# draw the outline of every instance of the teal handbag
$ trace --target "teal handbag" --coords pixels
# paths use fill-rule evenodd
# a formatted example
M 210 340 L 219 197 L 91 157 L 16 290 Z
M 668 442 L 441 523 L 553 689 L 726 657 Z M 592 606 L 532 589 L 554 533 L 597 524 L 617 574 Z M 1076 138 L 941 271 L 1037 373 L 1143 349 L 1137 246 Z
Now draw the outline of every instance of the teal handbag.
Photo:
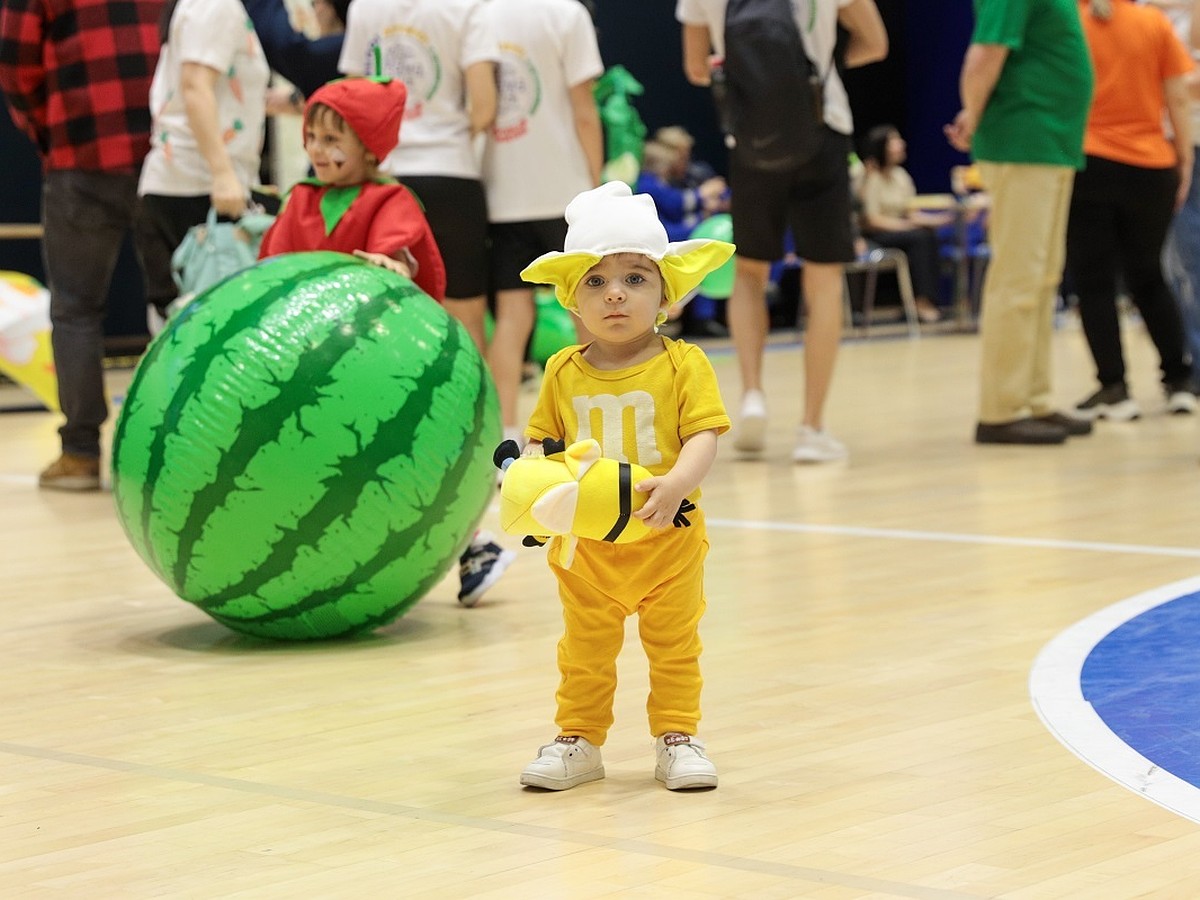
M 219 222 L 216 208 L 210 208 L 205 222 L 191 227 L 172 257 L 172 274 L 182 297 L 198 294 L 231 275 L 255 264 L 263 235 L 274 220 L 273 216 L 260 212 L 247 212 L 237 221 Z

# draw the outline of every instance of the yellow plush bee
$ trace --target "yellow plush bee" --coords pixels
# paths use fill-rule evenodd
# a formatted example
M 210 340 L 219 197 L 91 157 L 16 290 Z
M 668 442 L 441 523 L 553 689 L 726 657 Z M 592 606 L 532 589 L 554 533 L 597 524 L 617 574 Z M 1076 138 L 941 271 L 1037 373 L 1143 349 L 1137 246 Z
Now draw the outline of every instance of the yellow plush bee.
M 634 490 L 632 486 L 651 476 L 649 470 L 641 466 L 602 457 L 600 445 L 592 438 L 563 447 L 550 442 L 545 456 L 520 456 L 516 442 L 506 441 L 496 450 L 495 463 L 505 471 L 500 493 L 500 525 L 506 533 L 532 536 L 534 543 L 544 543 L 550 536 L 559 535 L 620 543 L 637 540 L 649 532 L 651 528 L 632 515 L 645 504 L 648 495 Z M 563 540 L 562 565 L 569 567 L 575 540 Z

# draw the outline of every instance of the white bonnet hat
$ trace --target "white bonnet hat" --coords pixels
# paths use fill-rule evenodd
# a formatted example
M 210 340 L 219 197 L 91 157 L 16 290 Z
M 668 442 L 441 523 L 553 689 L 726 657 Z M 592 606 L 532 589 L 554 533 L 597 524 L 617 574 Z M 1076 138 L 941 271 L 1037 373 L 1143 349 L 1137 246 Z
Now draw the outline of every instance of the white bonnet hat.
M 675 303 L 696 288 L 707 274 L 723 265 L 735 251 L 734 244 L 703 238 L 671 243 L 659 219 L 652 198 L 645 194 L 633 195 L 627 183 L 611 181 L 576 196 L 568 205 L 565 212 L 568 228 L 563 251 L 552 251 L 537 258 L 521 272 L 521 278 L 532 283 L 553 285 L 558 301 L 568 309 L 575 309 L 574 293 L 578 282 L 602 257 L 619 253 L 642 254 L 655 260 L 662 274 L 668 305 Z

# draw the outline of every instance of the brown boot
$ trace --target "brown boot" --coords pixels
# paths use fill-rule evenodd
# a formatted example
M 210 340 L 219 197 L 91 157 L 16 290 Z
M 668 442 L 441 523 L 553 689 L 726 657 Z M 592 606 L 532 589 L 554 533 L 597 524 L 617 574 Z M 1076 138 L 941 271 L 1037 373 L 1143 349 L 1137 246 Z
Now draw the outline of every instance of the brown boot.
M 95 491 L 100 489 L 99 459 L 70 453 L 64 452 L 60 457 L 40 474 L 38 483 L 40 488 L 68 491 Z

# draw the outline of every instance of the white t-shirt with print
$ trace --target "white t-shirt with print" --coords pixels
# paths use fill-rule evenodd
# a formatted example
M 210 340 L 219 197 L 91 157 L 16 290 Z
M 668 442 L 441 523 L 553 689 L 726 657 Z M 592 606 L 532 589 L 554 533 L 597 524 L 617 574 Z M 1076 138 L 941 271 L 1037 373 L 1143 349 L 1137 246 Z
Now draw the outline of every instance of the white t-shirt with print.
M 150 107 L 154 116 L 151 149 L 143 165 L 138 193 L 172 196 L 197 196 L 211 193 L 212 175 L 189 124 L 181 92 L 182 63 L 199 63 L 220 73 L 215 85 L 218 124 L 239 181 L 247 187 L 258 183 L 265 124 L 265 105 L 269 68 L 254 29 L 240 0 L 180 0 L 171 19 L 168 42 L 162 47 L 150 92 Z
M 834 3 L 820 0 L 792 0 L 793 10 L 797 25 L 809 55 L 825 79 L 824 102 L 824 120 L 830 128 L 844 134 L 853 134 L 853 121 L 849 100 L 839 74 L 833 63 L 833 53 L 836 45 L 838 13 L 840 9 L 851 4 L 855 0 L 838 0 Z M 715 54 L 724 55 L 724 24 L 726 0 L 677 0 L 675 16 L 681 24 L 707 26 Z
M 470 135 L 470 123 L 466 105 L 465 70 L 474 63 L 499 60 L 499 50 L 483 0 L 354 0 L 350 10 L 338 69 L 349 75 L 383 75 L 403 80 L 409 93 L 397 146 L 380 166 L 383 171 L 396 175 L 435 175 L 479 179 L 479 160 Z
M 604 72 L 594 27 L 585 7 L 576 0 L 489 0 L 488 6 L 500 44 L 499 103 L 496 125 L 489 131 L 483 166 L 491 222 L 532 221 L 563 217 L 566 206 L 575 195 L 593 187 L 587 161 L 575 129 L 569 89 L 599 77 Z

